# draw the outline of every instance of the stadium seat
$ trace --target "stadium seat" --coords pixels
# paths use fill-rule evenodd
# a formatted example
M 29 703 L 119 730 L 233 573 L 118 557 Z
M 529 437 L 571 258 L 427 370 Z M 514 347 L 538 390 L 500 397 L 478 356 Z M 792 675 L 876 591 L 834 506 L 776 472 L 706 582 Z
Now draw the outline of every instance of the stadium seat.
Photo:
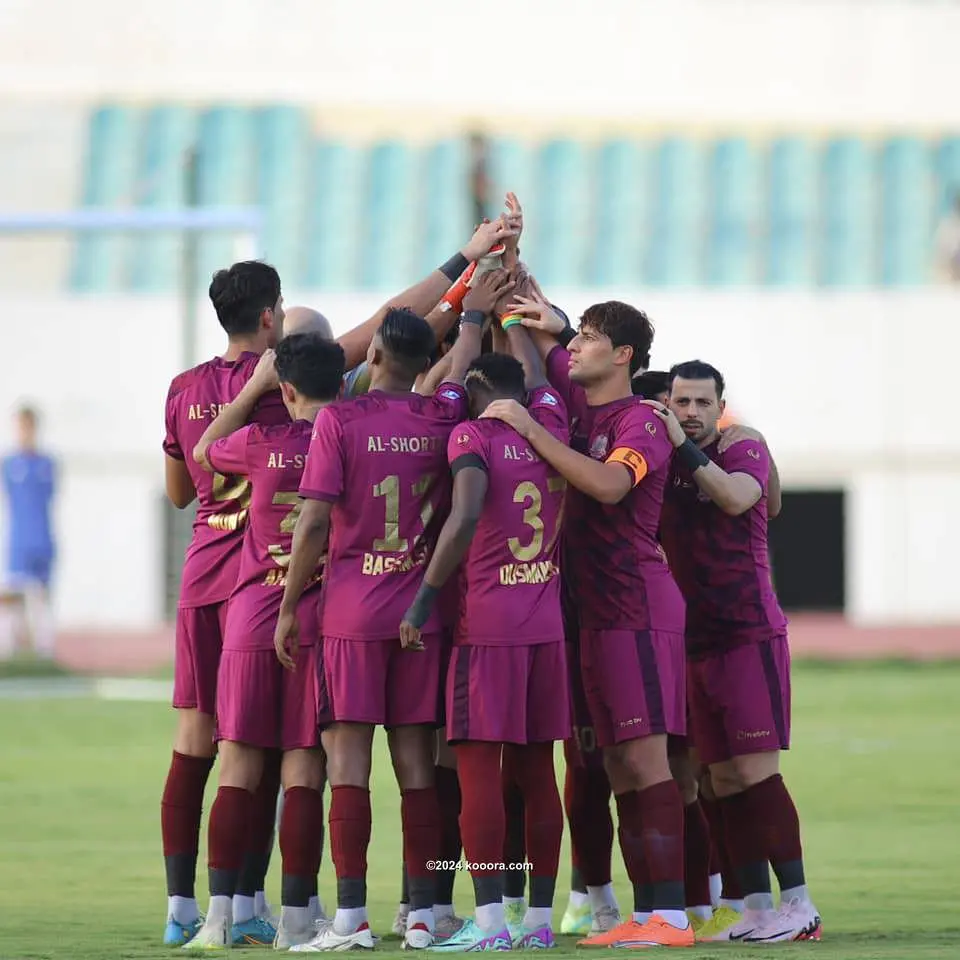
M 262 256 L 277 268 L 281 276 L 291 282 L 299 279 L 302 273 L 305 223 L 303 198 L 306 192 L 311 143 L 308 117 L 300 108 L 288 106 L 271 106 L 256 115 L 256 139 L 258 154 L 258 201 L 263 207 L 265 217 Z
M 588 283 L 599 286 L 627 286 L 642 282 L 643 265 L 650 236 L 649 218 L 652 193 L 651 155 L 647 145 L 634 141 L 614 140 L 603 143 L 598 150 L 595 185 L 596 207 Z
M 198 198 L 201 205 L 215 206 L 239 206 L 251 204 L 255 198 L 255 116 L 252 110 L 239 107 L 225 106 L 208 110 L 200 118 L 198 153 Z M 227 232 L 203 235 L 198 242 L 199 257 L 198 282 L 204 290 L 213 272 L 235 260 L 242 247 L 236 234 Z
M 743 285 L 756 282 L 758 275 L 758 243 L 761 226 L 761 162 L 754 145 L 742 138 L 719 140 L 711 149 L 709 163 L 709 217 L 706 278 L 710 285 Z
M 181 209 L 187 201 L 188 163 L 196 132 L 196 118 L 192 111 L 179 105 L 156 106 L 146 113 L 137 179 L 141 189 L 137 198 L 138 206 L 154 209 Z M 174 231 L 167 233 L 148 233 L 135 236 L 130 243 L 129 286 L 133 291 L 153 293 L 175 291 L 182 269 L 182 234 Z
M 119 106 L 105 106 L 95 111 L 90 118 L 84 168 L 82 206 L 92 208 L 114 208 L 131 206 L 136 200 L 136 160 L 141 117 L 136 110 Z M 124 251 L 129 239 L 120 234 L 98 232 L 77 236 L 71 282 L 73 289 L 86 292 L 115 291 L 123 287 L 125 262 Z
M 915 285 L 923 282 L 929 274 L 931 250 L 933 199 L 932 157 L 926 143 L 916 138 L 899 137 L 887 141 L 882 148 L 880 158 L 881 196 L 882 205 L 881 254 L 882 283 L 891 286 Z
M 695 286 L 703 281 L 702 243 L 705 214 L 707 184 L 703 150 L 698 143 L 673 136 L 661 142 L 657 148 L 654 162 L 655 186 L 651 219 L 651 236 L 646 273 L 647 283 L 664 286 Z
M 421 217 L 425 222 L 425 233 L 420 244 L 419 264 L 415 271 L 416 276 L 424 276 L 452 255 L 464 242 L 473 227 L 469 185 L 469 153 L 467 143 L 460 139 L 450 139 L 431 144 L 425 152 L 423 189 L 421 195 Z
M 365 196 L 362 284 L 366 288 L 388 292 L 398 291 L 409 285 L 418 261 L 416 251 L 421 241 L 421 204 L 417 189 L 417 154 L 411 146 L 398 140 L 377 143 L 370 149 L 367 188 Z
M 875 168 L 873 148 L 862 140 L 853 138 L 840 138 L 829 141 L 822 156 L 822 203 L 819 276 L 821 284 L 828 286 L 863 286 L 875 282 L 874 233 L 876 218 Z
M 546 288 L 582 286 L 585 281 L 588 252 L 591 236 L 591 152 L 579 142 L 557 140 L 543 144 L 537 160 L 537 180 L 536 203 L 538 230 L 537 256 L 535 270 L 538 281 Z
M 342 142 L 321 141 L 314 146 L 311 162 L 306 243 L 306 260 L 302 277 L 303 284 L 310 289 L 346 290 L 355 289 L 360 285 L 360 256 L 363 222 L 363 191 L 368 153 L 364 150 Z
M 765 283 L 780 286 L 796 286 L 813 283 L 815 274 L 814 240 L 818 209 L 817 159 L 814 146 L 805 139 L 790 137 L 777 140 L 771 145 L 769 153 L 766 247 L 767 253 L 764 275 Z

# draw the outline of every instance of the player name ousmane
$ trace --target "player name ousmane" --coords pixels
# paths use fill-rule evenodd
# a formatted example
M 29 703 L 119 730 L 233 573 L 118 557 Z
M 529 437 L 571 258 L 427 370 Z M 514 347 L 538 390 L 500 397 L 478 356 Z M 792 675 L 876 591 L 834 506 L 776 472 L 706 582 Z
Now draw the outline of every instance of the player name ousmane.
M 505 586 L 511 586 L 525 584 L 543 584 L 548 582 L 559 575 L 559 568 L 551 561 L 539 561 L 537 562 L 513 563 L 505 564 L 499 568 L 499 584 Z
M 367 452 L 372 453 L 420 453 L 437 452 L 445 447 L 445 442 L 438 437 L 432 436 L 388 436 L 388 437 L 368 435 Z

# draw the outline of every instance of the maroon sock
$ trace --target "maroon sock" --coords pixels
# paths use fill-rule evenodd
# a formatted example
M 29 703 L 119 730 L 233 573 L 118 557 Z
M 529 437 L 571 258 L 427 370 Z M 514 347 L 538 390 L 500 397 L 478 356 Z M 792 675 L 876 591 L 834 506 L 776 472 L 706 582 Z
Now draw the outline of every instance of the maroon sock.
M 712 848 L 716 862 L 716 869 L 711 865 L 711 873 L 720 872 L 722 879 L 722 898 L 729 900 L 743 900 L 743 892 L 741 882 L 730 855 L 726 834 L 721 803 L 716 800 L 701 797 L 701 805 L 709 825 Z
M 684 807 L 684 860 L 685 898 L 688 906 L 709 906 L 711 902 L 709 881 L 710 845 L 709 826 L 698 801 Z
M 579 871 L 585 885 L 599 887 L 611 882 L 614 830 L 610 807 L 611 788 L 605 771 L 599 767 L 587 767 L 567 762 L 564 789 L 564 803 L 570 830 L 572 861 Z
M 426 864 L 436 862 L 440 855 L 441 841 L 440 811 L 436 787 L 401 791 L 401 816 L 404 858 L 408 881 L 411 910 L 432 909 L 436 895 L 436 875 Z
M 455 746 L 462 799 L 460 823 L 464 849 L 468 860 L 475 863 L 498 863 L 503 854 L 505 831 L 505 816 L 502 796 L 500 763 L 501 745 L 496 743 L 464 742 Z M 497 871 L 481 871 L 481 873 L 492 873 Z
M 755 894 L 771 893 L 766 844 L 763 832 L 755 821 L 750 796 L 751 788 L 744 792 L 719 799 L 718 803 L 721 808 L 726 841 L 732 865 L 740 880 L 742 892 L 745 898 Z
M 505 815 L 505 838 L 503 860 L 508 869 L 504 870 L 504 896 L 512 898 L 524 898 L 526 890 L 526 872 L 521 869 L 509 869 L 510 865 L 521 863 L 526 859 L 524 806 L 523 795 L 518 784 L 512 777 L 507 764 L 507 753 L 505 749 L 502 776 L 502 792 Z
M 161 803 L 161 829 L 168 895 L 193 898 L 195 894 L 195 875 L 205 786 L 214 762 L 213 758 L 187 756 L 174 751 L 167 777 Z
M 365 881 L 367 870 L 367 854 L 371 833 L 371 810 L 369 790 L 361 787 L 343 785 L 332 787 L 329 817 L 329 838 L 332 857 L 338 881 L 345 880 Z
M 617 834 L 625 867 L 633 889 L 635 912 L 652 912 L 654 895 L 647 863 L 645 858 L 642 833 L 641 811 L 638 791 L 630 791 L 615 796 L 618 816 Z
M 684 844 L 683 803 L 676 781 L 670 779 L 638 792 L 639 819 L 642 830 L 643 851 L 654 892 L 653 910 L 665 909 L 680 910 L 685 908 L 684 891 Z
M 320 865 L 322 842 L 323 796 L 319 791 L 303 786 L 294 786 L 285 791 L 284 802 L 279 831 L 279 840 L 282 859 L 282 877 L 281 902 L 283 906 L 304 907 L 308 905 Z
M 282 755 L 279 751 L 266 751 L 261 779 L 253 796 L 253 806 L 250 817 L 246 850 L 237 889 L 238 894 L 252 897 L 258 890 L 263 890 L 274 842 L 278 798 L 280 783 L 280 766 Z
M 438 765 L 435 769 L 436 790 L 440 813 L 440 859 L 447 861 L 459 861 L 461 853 L 461 842 L 459 822 L 460 806 L 461 800 L 459 782 L 456 770 Z M 435 871 L 436 893 L 436 902 L 442 904 L 452 904 L 456 869 Z
M 211 810 L 208 826 L 208 855 L 209 891 L 211 896 L 232 896 L 236 893 L 240 870 L 243 863 L 250 821 L 254 804 L 253 794 L 243 788 L 228 786 L 220 786 Z
M 552 908 L 555 891 L 563 829 L 563 811 L 556 782 L 552 743 L 538 743 L 519 747 L 510 745 L 504 746 L 504 753 L 516 753 L 516 768 L 523 797 L 525 816 L 525 845 L 530 865 L 530 906 L 536 908 Z
M 754 825 L 754 829 L 760 837 L 768 860 L 777 876 L 781 889 L 789 889 L 804 885 L 803 856 L 798 813 L 781 775 L 777 774 L 753 786 L 742 794 Z

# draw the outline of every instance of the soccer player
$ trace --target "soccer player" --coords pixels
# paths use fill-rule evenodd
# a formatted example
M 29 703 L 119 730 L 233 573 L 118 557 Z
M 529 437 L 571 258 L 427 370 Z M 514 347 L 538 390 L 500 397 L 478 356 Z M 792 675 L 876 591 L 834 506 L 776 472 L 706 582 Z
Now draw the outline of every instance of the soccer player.
M 2 471 L 8 521 L 7 572 L 10 587 L 22 593 L 25 617 L 34 650 L 42 658 L 54 657 L 54 635 L 49 606 L 49 590 L 55 554 L 51 517 L 51 510 L 56 489 L 56 466 L 52 457 L 38 450 L 37 441 L 38 414 L 32 407 L 23 406 L 16 413 L 17 450 L 3 458 Z
M 207 471 L 189 455 L 212 420 L 236 396 L 252 374 L 260 354 L 276 344 L 283 318 L 280 278 L 274 268 L 262 262 L 241 262 L 215 274 L 208 292 L 219 321 L 229 337 L 225 354 L 181 374 L 171 383 L 166 404 L 165 472 L 167 496 L 180 510 L 198 500 L 192 539 L 185 557 L 176 626 L 174 705 L 179 713 L 173 756 L 160 807 L 169 903 L 164 943 L 177 944 L 189 940 L 202 925 L 194 894 L 195 874 L 203 793 L 215 754 L 214 725 L 217 675 L 227 600 L 236 583 L 242 534 L 250 504 L 250 480 Z M 268 394 L 253 416 L 265 426 L 289 421 L 278 393 Z
M 621 850 L 635 892 L 633 919 L 580 942 L 586 946 L 691 946 L 695 940 L 684 907 L 683 804 L 668 763 L 667 735 L 685 733 L 685 690 L 683 638 L 684 604 L 656 538 L 672 448 L 663 426 L 653 411 L 632 395 L 631 375 L 648 365 L 654 329 L 644 312 L 613 300 L 588 307 L 569 350 L 543 343 L 550 380 L 566 402 L 573 424 L 572 449 L 538 425 L 521 405 L 511 401 L 495 401 L 483 415 L 508 421 L 571 486 L 564 559 L 579 620 L 581 670 L 591 718 L 617 804 Z M 513 309 L 534 329 L 560 334 L 564 324 L 546 303 L 520 297 Z
M 745 910 L 741 920 L 709 938 L 757 943 L 821 939 L 821 920 L 806 888 L 798 813 L 779 771 L 780 751 L 789 748 L 790 708 L 789 652 L 786 622 L 771 582 L 767 543 L 766 495 L 770 469 L 767 448 L 759 441 L 740 441 L 720 451 L 717 425 L 724 411 L 724 379 L 715 368 L 697 360 L 672 367 L 669 408 L 655 407 L 676 451 L 662 517 L 663 544 L 687 602 L 686 632 L 692 735 L 701 763 L 709 768 L 711 785 L 721 811 L 728 847 L 743 887 Z M 774 910 L 767 863 L 772 865 L 782 890 L 779 910 Z
M 366 855 L 371 829 L 369 782 L 374 726 L 385 726 L 401 793 L 401 815 L 411 906 L 404 943 L 421 948 L 432 944 L 434 881 L 426 864 L 439 853 L 439 828 L 434 776 L 435 728 L 439 719 L 441 652 L 436 619 L 428 625 L 424 653 L 402 650 L 398 636 L 399 624 L 417 589 L 419 567 L 427 562 L 449 499 L 450 482 L 444 456 L 449 433 L 467 414 L 467 397 L 457 380 L 445 381 L 433 398 L 411 393 L 416 376 L 428 365 L 436 339 L 426 321 L 407 310 L 389 310 L 368 354 L 372 390 L 364 396 L 331 405 L 318 416 L 300 491 L 305 500 L 297 526 L 276 635 L 278 648 L 292 642 L 297 634 L 295 607 L 330 534 L 322 625 L 323 653 L 333 724 L 322 733 L 332 791 L 329 821 L 331 847 L 338 880 L 338 908 L 333 922 L 323 925 L 314 940 L 292 949 L 314 951 L 373 947 L 366 911 Z M 482 319 L 507 278 L 491 273 L 467 295 L 463 328 L 453 351 L 453 378 L 461 378 L 479 351 Z M 474 239 L 482 255 L 504 231 L 501 224 L 481 226 Z
M 566 666 L 560 605 L 559 538 L 565 483 L 512 429 L 496 420 L 475 420 L 454 429 L 446 451 L 454 479 L 452 507 L 419 590 L 399 629 L 406 645 L 416 646 L 441 590 L 463 561 L 460 613 L 446 687 L 447 735 L 455 750 L 462 797 L 461 832 L 468 861 L 484 866 L 472 871 L 477 916 L 434 950 L 446 952 L 515 948 L 543 949 L 554 946 L 552 912 L 563 820 L 553 763 L 553 742 L 569 736 L 570 720 L 565 696 Z M 500 862 L 503 855 L 506 828 L 500 757 L 511 767 L 524 797 L 526 854 L 531 859 L 530 906 L 520 924 L 511 930 L 506 923 Z M 514 357 L 492 353 L 477 359 L 465 377 L 473 416 L 478 416 L 492 401 L 507 399 L 522 403 L 525 396 L 524 367 Z M 507 337 L 526 360 L 530 415 L 564 443 L 568 437 L 567 415 L 555 391 L 547 386 L 541 362 L 518 319 L 508 326 Z
M 656 400 L 661 403 L 665 403 L 669 395 L 669 374 L 665 371 L 643 371 L 633 376 L 631 383 L 633 394 L 648 399 Z
M 343 352 L 339 345 L 316 335 L 293 334 L 280 341 L 275 356 L 267 351 L 236 401 L 215 422 L 222 436 L 210 445 L 199 444 L 193 456 L 213 470 L 235 477 L 249 477 L 253 489 L 249 522 L 244 537 L 238 580 L 229 602 L 217 686 L 217 735 L 220 759 L 219 788 L 210 814 L 208 843 L 210 904 L 203 927 L 185 947 L 188 951 L 258 941 L 259 930 L 233 922 L 232 899 L 235 894 L 266 751 L 283 750 L 281 773 L 286 798 L 279 833 L 283 862 L 282 919 L 278 942 L 286 946 L 311 938 L 314 924 L 308 905 L 319 865 L 324 767 L 318 739 L 318 641 L 320 569 L 316 571 L 296 610 L 304 643 L 283 666 L 277 659 L 273 641 L 293 530 L 300 507 L 298 491 L 315 418 L 319 410 L 338 396 L 343 378 Z M 291 422 L 276 426 L 244 425 L 261 395 L 277 387 L 277 379 Z

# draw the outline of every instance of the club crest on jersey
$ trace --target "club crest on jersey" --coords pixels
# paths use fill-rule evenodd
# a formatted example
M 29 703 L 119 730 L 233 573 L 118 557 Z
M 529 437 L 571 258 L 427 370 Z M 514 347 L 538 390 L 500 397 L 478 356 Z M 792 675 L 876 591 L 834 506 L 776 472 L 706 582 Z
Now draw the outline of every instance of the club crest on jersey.
M 551 406 L 557 406 L 558 400 L 552 394 L 548 393 L 544 393 L 541 398 L 541 402 Z
M 469 444 L 470 440 L 470 436 L 464 433 L 457 436 L 457 445 L 463 446 Z
M 595 459 L 602 459 L 606 457 L 609 444 L 607 436 L 603 435 L 595 438 L 590 447 L 590 456 Z
M 754 448 L 747 448 L 747 455 L 754 459 L 758 460 L 760 459 L 760 455 L 759 451 Z
M 653 422 L 649 421 L 645 423 L 645 427 L 648 433 L 652 436 L 656 436 L 657 430 L 656 426 Z

